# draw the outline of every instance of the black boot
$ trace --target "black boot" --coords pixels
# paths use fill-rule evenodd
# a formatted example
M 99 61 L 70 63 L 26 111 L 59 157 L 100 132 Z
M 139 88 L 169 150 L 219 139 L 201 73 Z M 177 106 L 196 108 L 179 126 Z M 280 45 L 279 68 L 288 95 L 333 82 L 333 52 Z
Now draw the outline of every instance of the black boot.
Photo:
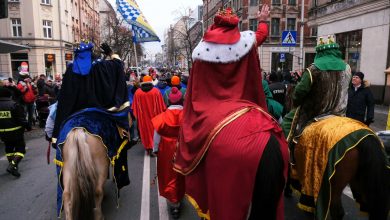
M 178 204 L 174 204 L 170 205 L 169 210 L 170 208 L 170 213 L 173 219 L 179 219 L 180 215 L 180 203 L 176 203 Z
M 22 175 L 18 172 L 18 168 L 17 164 L 13 161 L 12 160 L 9 164 L 9 165 L 7 169 L 7 173 L 8 172 L 12 175 L 16 177 L 20 177 Z

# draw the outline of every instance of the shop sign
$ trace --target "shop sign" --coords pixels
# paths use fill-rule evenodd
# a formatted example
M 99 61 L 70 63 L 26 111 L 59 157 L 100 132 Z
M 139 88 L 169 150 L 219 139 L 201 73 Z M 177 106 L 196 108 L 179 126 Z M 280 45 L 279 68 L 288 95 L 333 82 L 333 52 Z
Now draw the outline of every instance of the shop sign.
M 55 60 L 55 54 L 45 54 L 45 60 L 48 62 L 54 62 Z
M 71 53 L 65 53 L 65 60 L 68 61 L 72 61 L 73 59 L 73 54 Z

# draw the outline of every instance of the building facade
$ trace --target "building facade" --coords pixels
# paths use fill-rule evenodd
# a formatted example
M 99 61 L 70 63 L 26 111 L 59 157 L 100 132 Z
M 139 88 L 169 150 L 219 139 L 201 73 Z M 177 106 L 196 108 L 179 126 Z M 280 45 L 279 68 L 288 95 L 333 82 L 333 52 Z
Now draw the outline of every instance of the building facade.
M 72 61 L 73 57 L 73 43 L 79 40 L 82 32 L 86 30 L 79 26 L 75 26 L 76 18 L 79 23 L 80 14 L 87 21 L 91 21 L 95 18 L 94 22 L 99 19 L 93 14 L 98 12 L 96 9 L 89 13 L 91 7 L 85 7 L 83 10 L 87 9 L 86 15 L 77 10 L 79 2 L 85 2 L 80 5 L 93 5 L 98 7 L 97 1 L 65 0 L 9 0 L 8 9 L 8 18 L 4 19 L 0 19 L 0 40 L 31 46 L 31 50 L 23 50 L 13 53 L 0 55 L 0 74 L 8 77 L 18 78 L 19 67 L 22 62 L 27 62 L 29 67 L 30 76 L 34 77 L 42 74 L 51 77 L 58 73 L 64 73 L 66 68 L 66 63 Z M 94 31 L 98 33 L 99 25 L 98 28 L 93 27 Z M 99 42 L 98 36 L 95 41 Z M 87 16 L 91 16 L 91 18 L 86 19 Z
M 332 34 L 336 34 L 336 41 L 340 44 L 345 60 L 351 67 L 352 71 L 360 71 L 364 73 L 366 78 L 370 83 L 370 87 L 376 101 L 382 103 L 390 104 L 390 83 L 384 72 L 390 65 L 390 25 L 390 2 L 387 0 L 343 0 L 335 2 L 331 2 L 323 0 L 316 0 L 311 3 L 309 13 L 309 26 L 317 27 L 319 36 Z
M 300 70 L 301 66 L 306 67 L 312 63 L 314 59 L 316 39 L 317 35 L 315 29 L 309 28 L 306 24 L 308 18 L 307 13 L 309 6 L 309 0 L 304 0 L 304 34 L 303 59 L 300 58 L 300 35 L 301 1 L 297 0 L 210 0 L 203 0 L 203 24 L 205 30 L 213 24 L 213 20 L 216 13 L 221 7 L 232 7 L 235 12 L 240 18 L 239 27 L 241 31 L 250 30 L 256 31 L 258 23 L 257 18 L 257 13 L 261 8 L 263 4 L 268 4 L 270 7 L 269 33 L 269 37 L 267 39 L 259 49 L 260 61 L 262 70 L 267 72 L 276 71 L 285 72 L 289 71 Z M 296 45 L 290 47 L 282 46 L 282 31 L 296 31 Z

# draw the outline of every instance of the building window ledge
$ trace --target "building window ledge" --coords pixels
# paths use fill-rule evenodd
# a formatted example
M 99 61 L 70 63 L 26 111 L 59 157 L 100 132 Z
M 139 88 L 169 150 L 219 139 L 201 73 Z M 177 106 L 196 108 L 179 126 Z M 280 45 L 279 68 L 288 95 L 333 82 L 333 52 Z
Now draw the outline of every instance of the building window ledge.
M 41 6 L 53 7 L 53 5 L 52 4 L 48 4 L 40 3 Z

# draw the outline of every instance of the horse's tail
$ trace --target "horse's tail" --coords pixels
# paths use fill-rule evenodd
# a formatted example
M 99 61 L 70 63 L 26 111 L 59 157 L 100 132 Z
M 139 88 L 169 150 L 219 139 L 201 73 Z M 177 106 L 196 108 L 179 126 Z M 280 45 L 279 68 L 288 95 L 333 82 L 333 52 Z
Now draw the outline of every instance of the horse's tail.
M 358 145 L 359 155 L 359 168 L 360 172 L 358 174 L 363 192 L 365 192 L 365 200 L 370 217 L 370 219 L 382 220 L 386 220 L 390 206 L 390 170 L 386 163 L 387 159 L 383 148 L 379 140 L 374 136 L 368 136 Z
M 69 155 L 68 162 L 71 168 L 70 171 L 71 178 L 70 185 L 70 190 L 72 193 L 71 197 L 72 211 L 72 219 L 93 219 L 94 215 L 93 211 L 95 207 L 95 195 L 94 188 L 95 190 L 96 180 L 97 174 L 93 163 L 92 156 L 90 151 L 90 147 L 87 142 L 87 136 L 83 129 L 74 129 L 69 135 L 68 139 L 69 145 L 67 146 L 73 146 L 69 151 Z

